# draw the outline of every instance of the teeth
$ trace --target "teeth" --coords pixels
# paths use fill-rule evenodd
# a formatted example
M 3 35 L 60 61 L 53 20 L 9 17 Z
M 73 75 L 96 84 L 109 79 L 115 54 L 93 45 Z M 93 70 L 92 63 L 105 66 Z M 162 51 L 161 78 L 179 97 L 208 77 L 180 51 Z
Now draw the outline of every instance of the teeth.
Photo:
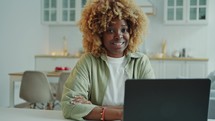
M 125 42 L 120 42 L 118 43 L 113 43 L 114 45 L 118 45 L 118 46 L 123 44 Z

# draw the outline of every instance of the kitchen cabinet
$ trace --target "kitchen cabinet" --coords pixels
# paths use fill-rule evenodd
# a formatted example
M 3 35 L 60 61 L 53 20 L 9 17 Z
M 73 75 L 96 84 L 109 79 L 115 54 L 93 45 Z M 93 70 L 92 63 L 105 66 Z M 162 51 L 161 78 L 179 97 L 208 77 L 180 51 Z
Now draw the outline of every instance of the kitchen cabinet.
M 191 77 L 202 78 L 207 77 L 207 62 L 197 61 L 192 61 L 194 62 L 188 61 L 186 63 L 186 68 L 187 72 L 185 73 L 187 73 L 186 76 Z
M 208 0 L 164 0 L 164 20 L 165 24 L 207 24 L 208 16 Z
M 180 60 L 176 59 L 155 59 L 151 58 L 150 61 L 155 74 L 156 78 L 205 78 L 207 75 L 207 66 L 208 60 L 206 59 L 178 59 Z
M 140 6 L 140 7 L 146 15 L 151 16 L 151 15 L 155 15 L 156 13 L 155 7 L 154 6 L 150 0 L 137 0 L 135 1 L 138 6 Z
M 42 23 L 45 24 L 51 25 L 52 24 L 76 24 L 77 20 L 80 18 L 82 9 L 86 3 L 87 0 L 41 0 L 41 13 Z
M 156 78 L 205 78 L 207 75 L 207 69 L 208 59 L 204 58 L 174 58 L 170 57 L 160 58 L 156 58 L 150 57 L 150 61 L 155 74 Z M 79 57 L 75 56 L 61 56 L 43 55 L 36 55 L 35 58 L 35 70 L 47 71 L 51 71 L 55 69 L 56 66 L 68 67 L 73 68 L 76 64 L 79 59 Z
M 36 55 L 35 58 L 35 70 L 46 71 L 51 71 L 53 70 L 54 72 L 55 68 L 55 67 L 59 66 L 60 67 L 70 67 L 72 69 L 76 64 L 79 59 L 78 57 L 72 56 L 59 56 L 43 55 Z

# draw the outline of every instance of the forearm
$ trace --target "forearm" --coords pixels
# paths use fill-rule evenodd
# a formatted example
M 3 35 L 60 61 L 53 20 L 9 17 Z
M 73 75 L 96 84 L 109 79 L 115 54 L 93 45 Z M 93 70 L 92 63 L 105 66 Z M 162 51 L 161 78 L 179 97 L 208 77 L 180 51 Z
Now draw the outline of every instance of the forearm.
M 122 120 L 123 118 L 123 109 L 121 108 L 114 108 L 116 107 L 111 108 L 107 107 L 105 110 L 105 120 Z
M 123 106 L 100 106 L 93 108 L 93 110 L 89 113 L 84 118 L 88 120 L 101 120 L 102 116 L 103 108 L 104 110 L 104 115 L 103 113 L 104 120 L 122 120 L 123 116 Z M 71 101 L 71 103 L 76 103 L 89 104 L 93 104 L 88 100 L 87 100 L 82 96 L 76 96 L 74 100 Z
M 105 109 L 104 116 L 104 120 L 122 120 L 123 114 L 123 109 L 121 107 L 107 106 L 109 107 L 104 107 Z M 102 116 L 101 114 L 102 112 L 102 107 L 95 107 L 88 115 L 84 117 L 85 119 L 92 120 L 92 119 L 95 120 L 100 120 Z
M 114 109 L 123 109 L 123 106 L 105 106 L 107 105 L 103 106 L 106 107 Z

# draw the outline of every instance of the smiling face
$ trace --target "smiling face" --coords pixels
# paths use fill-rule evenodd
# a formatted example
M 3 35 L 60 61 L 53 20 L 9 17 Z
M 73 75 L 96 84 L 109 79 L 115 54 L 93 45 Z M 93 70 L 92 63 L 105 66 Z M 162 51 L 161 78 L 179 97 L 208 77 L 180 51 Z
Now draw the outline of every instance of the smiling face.
M 102 33 L 102 43 L 106 50 L 108 56 L 118 58 L 123 56 L 124 55 L 124 51 L 127 47 L 128 46 L 130 37 L 129 32 L 129 28 L 127 22 L 124 20 L 115 19 L 112 23 L 108 26 L 106 31 Z

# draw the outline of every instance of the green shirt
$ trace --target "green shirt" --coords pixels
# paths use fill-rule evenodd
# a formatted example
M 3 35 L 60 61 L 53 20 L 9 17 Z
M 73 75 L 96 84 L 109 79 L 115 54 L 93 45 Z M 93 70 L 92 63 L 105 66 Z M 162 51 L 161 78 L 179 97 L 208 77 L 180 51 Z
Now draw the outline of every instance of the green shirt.
M 65 83 L 63 93 L 62 99 L 61 101 L 63 114 L 65 118 L 67 118 L 77 120 L 83 120 L 83 117 L 87 115 L 94 107 L 103 105 L 102 104 L 103 100 L 107 86 L 110 75 L 110 73 L 107 64 L 107 59 L 106 55 L 103 55 L 99 57 L 96 57 L 89 53 L 83 55 L 77 63 L 75 67 L 73 69 L 70 75 Z M 130 79 L 135 79 L 154 78 L 154 73 L 149 60 L 147 56 L 142 53 L 137 52 L 135 53 L 130 53 L 124 57 L 126 60 L 125 71 Z M 75 96 L 79 96 L 79 95 L 84 97 L 92 102 L 92 104 L 74 104 L 70 103 L 74 98 Z

